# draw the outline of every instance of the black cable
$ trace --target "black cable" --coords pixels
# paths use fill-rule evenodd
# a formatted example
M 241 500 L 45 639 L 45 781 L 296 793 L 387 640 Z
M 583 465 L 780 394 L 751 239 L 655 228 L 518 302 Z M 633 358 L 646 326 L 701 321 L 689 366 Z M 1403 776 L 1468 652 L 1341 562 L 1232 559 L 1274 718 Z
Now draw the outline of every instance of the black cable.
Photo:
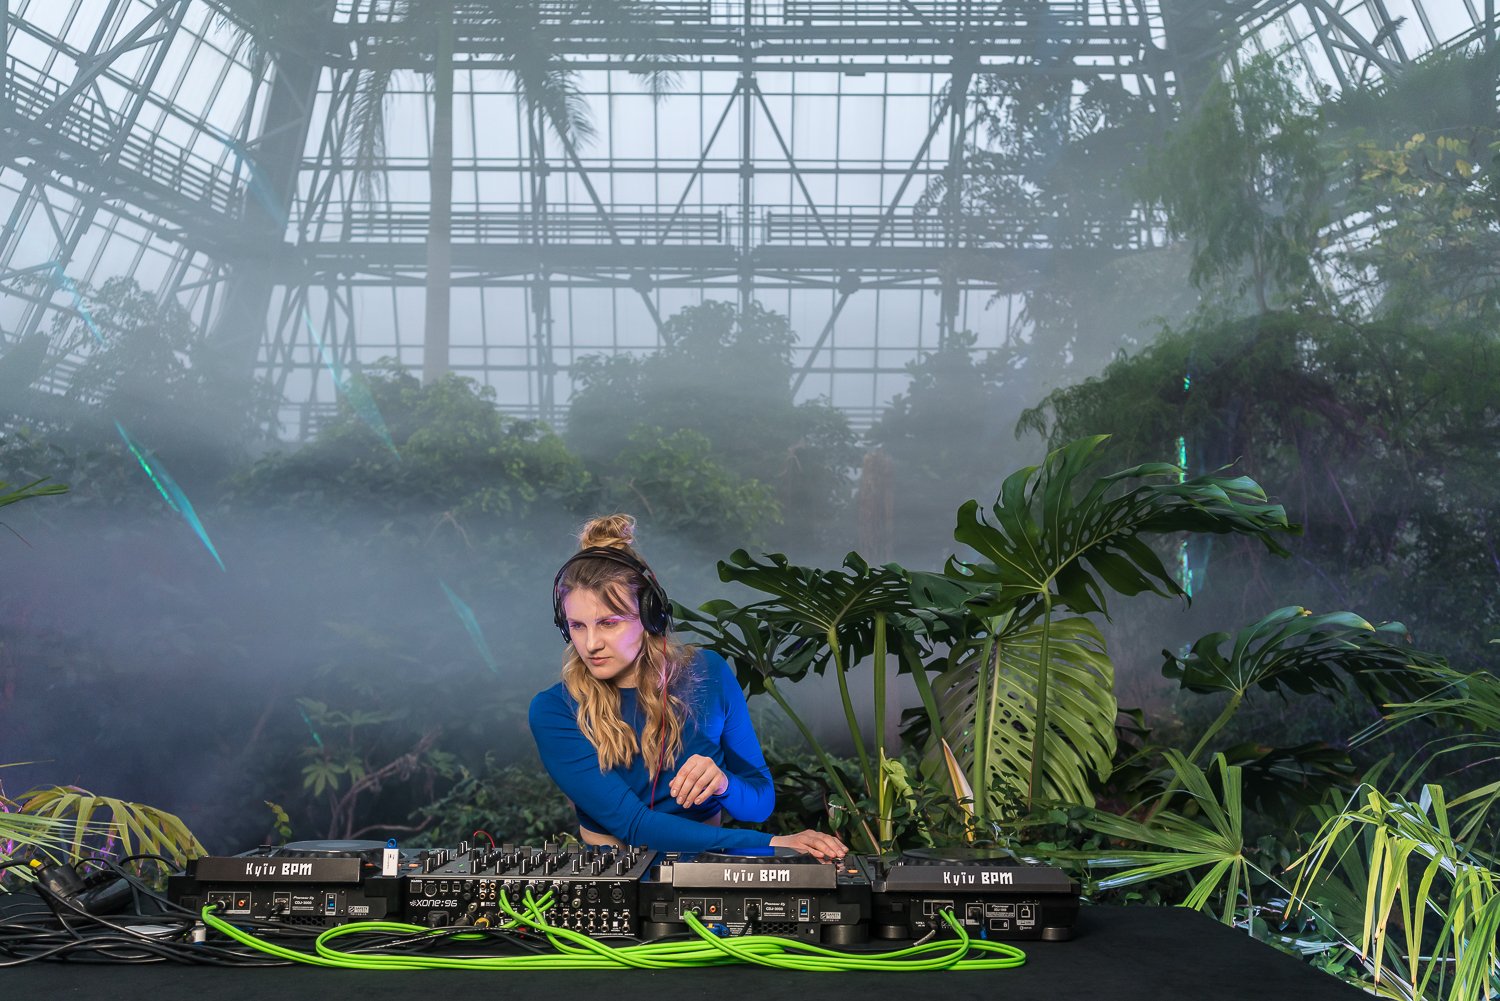
M 312 927 L 288 924 L 274 919 L 253 917 L 249 915 L 236 915 L 233 920 L 234 924 L 255 928 L 261 932 L 277 932 L 292 938 L 314 938 L 325 930 L 322 926 Z M 175 913 L 195 924 L 199 921 L 198 909 L 185 907 L 142 884 L 134 875 L 122 872 L 122 878 L 132 881 L 132 885 L 138 885 L 141 891 L 162 907 L 162 917 Z
M 141 852 L 123 856 L 113 862 L 122 866 L 127 862 L 143 859 L 150 859 L 163 863 L 172 870 L 172 874 L 181 874 L 185 871 L 175 860 L 157 853 Z
M 63 957 L 73 961 L 93 961 L 89 955 L 104 957 L 104 961 L 135 962 L 154 962 L 170 959 L 180 962 L 225 966 L 268 965 L 285 965 L 285 961 L 270 958 L 261 952 L 229 946 L 175 940 L 170 937 L 142 936 L 138 933 L 123 935 L 114 931 L 94 929 L 70 929 L 70 935 L 65 936 L 56 928 L 18 928 L 9 930 L 9 941 L 0 946 L 0 951 L 17 958 L 0 966 L 14 966 L 45 959 Z M 183 935 L 185 928 L 176 932 Z
M 153 943 L 158 941 L 157 937 L 133 931 L 127 927 L 115 923 L 99 915 L 91 914 L 71 901 L 51 892 L 39 884 L 36 888 L 39 895 L 51 906 L 55 903 L 59 903 L 83 918 L 105 926 L 131 938 Z M 59 919 L 66 929 L 72 930 L 60 913 Z
M 123 866 L 123 862 L 136 858 L 162 858 L 151 854 L 140 854 L 107 863 L 111 871 L 119 878 L 125 880 L 132 889 L 133 901 L 138 912 L 140 911 L 140 896 L 143 894 L 166 909 L 174 909 L 196 918 L 196 913 L 190 910 L 174 904 L 166 897 L 145 883 L 138 875 L 128 872 Z
M 471 926 L 451 926 L 446 928 L 392 938 L 389 932 L 372 932 L 367 936 L 351 936 L 353 944 L 340 946 L 340 950 L 345 952 L 376 955 L 418 955 L 443 945 L 455 944 L 451 940 L 454 936 L 464 934 L 481 934 L 488 940 L 506 944 L 527 952 L 550 955 L 553 951 L 549 944 L 534 935 L 521 934 L 506 928 L 478 928 Z M 493 953 L 482 953 L 483 957 Z M 367 938 L 374 941 L 363 941 Z
M 273 966 L 287 965 L 285 961 L 272 959 L 261 954 L 225 950 L 215 947 L 194 946 L 190 948 L 181 943 L 161 942 L 153 943 L 121 938 L 111 934 L 99 934 L 80 939 L 60 942 L 12 961 L 0 962 L 0 967 L 20 966 L 28 963 L 63 957 L 71 962 L 154 963 L 168 960 L 198 965 L 231 966 Z

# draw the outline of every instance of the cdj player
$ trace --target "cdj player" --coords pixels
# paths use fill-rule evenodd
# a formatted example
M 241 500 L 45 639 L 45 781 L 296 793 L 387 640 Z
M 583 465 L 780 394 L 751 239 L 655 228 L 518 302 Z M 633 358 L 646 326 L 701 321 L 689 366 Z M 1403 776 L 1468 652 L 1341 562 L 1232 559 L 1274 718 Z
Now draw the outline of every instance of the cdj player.
M 769 934 L 839 945 L 864 942 L 870 910 L 870 880 L 863 861 L 853 856 L 839 862 L 821 862 L 809 855 L 782 848 L 751 848 L 691 854 L 663 852 L 641 883 L 642 938 L 652 939 L 688 931 L 685 915 L 694 911 L 702 922 L 721 935 Z
M 168 877 L 167 897 L 172 903 L 194 910 L 217 903 L 221 914 L 229 918 L 247 918 L 314 927 L 331 927 L 351 921 L 381 920 L 399 915 L 403 873 L 417 870 L 416 852 L 400 851 L 396 876 L 381 876 L 385 843 L 359 840 L 296 841 L 283 846 L 264 846 L 230 857 L 205 856 L 188 861 L 185 874 Z
M 1057 867 L 1023 862 L 1004 850 L 960 848 L 910 850 L 895 857 L 867 857 L 873 892 L 872 930 L 876 937 L 888 939 L 917 938 L 929 932 L 943 933 L 949 930 L 941 912 L 950 909 L 968 933 L 976 937 L 1016 940 L 1063 940 L 1071 938 L 1079 907 L 1079 886 Z

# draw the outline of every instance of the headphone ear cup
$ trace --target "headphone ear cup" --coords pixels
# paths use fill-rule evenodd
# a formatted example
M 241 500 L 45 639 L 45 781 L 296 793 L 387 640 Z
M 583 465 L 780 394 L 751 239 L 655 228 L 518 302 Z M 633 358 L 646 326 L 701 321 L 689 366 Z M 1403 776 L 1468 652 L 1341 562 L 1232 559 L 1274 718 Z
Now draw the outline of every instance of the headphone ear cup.
M 639 610 L 642 624 L 648 632 L 654 635 L 664 635 L 671 626 L 670 604 L 663 589 L 653 578 L 648 580 L 648 585 L 641 593 L 639 601 Z

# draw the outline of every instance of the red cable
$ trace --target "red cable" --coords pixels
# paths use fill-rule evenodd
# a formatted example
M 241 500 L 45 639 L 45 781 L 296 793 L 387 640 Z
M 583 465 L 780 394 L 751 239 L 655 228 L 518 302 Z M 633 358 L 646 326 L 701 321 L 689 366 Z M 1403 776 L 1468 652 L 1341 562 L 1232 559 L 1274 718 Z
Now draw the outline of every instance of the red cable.
M 665 737 L 665 729 L 663 728 L 659 755 L 658 768 L 656 772 L 653 776 L 652 786 L 648 803 L 648 810 L 654 811 L 654 805 L 656 798 L 656 791 L 657 785 L 664 763 Z

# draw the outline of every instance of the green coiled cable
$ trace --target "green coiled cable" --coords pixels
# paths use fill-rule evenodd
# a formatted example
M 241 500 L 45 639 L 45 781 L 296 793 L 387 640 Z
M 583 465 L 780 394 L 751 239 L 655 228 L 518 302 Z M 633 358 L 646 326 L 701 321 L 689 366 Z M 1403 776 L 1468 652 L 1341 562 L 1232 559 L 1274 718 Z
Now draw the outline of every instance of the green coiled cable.
M 511 920 L 496 930 L 530 930 L 544 935 L 556 954 L 484 957 L 470 957 L 342 951 L 331 944 L 341 937 L 358 934 L 391 935 L 416 939 L 455 933 L 395 921 L 355 922 L 326 930 L 315 941 L 313 954 L 260 939 L 220 918 L 209 905 L 201 911 L 204 924 L 243 945 L 282 960 L 323 967 L 372 970 L 451 969 L 488 970 L 591 969 L 683 969 L 738 964 L 810 972 L 873 971 L 894 972 L 1003 969 L 1024 965 L 1025 953 L 1011 944 L 972 939 L 948 910 L 942 916 L 957 936 L 877 954 L 848 953 L 777 936 L 747 935 L 728 939 L 719 937 L 691 911 L 683 919 L 698 938 L 693 941 L 651 942 L 614 947 L 582 933 L 550 924 L 545 917 L 551 903 L 550 893 L 536 900 L 528 892 L 519 910 L 503 892 L 498 903 Z M 463 932 L 464 939 L 472 939 L 476 933 Z

